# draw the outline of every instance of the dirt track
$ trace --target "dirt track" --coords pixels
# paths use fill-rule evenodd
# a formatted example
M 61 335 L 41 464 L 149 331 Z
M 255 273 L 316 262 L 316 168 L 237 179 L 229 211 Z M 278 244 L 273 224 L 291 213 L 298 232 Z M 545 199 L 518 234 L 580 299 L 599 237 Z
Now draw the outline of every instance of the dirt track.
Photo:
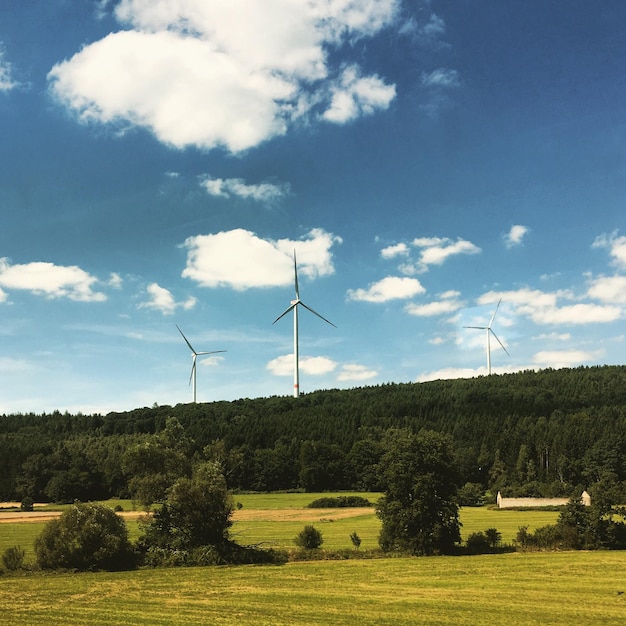
M 232 517 L 233 521 L 243 521 L 247 520 L 264 521 L 316 521 L 342 519 L 364 515 L 372 514 L 374 509 L 366 507 L 362 508 L 299 509 L 270 509 L 266 510 L 250 509 L 235 510 Z M 34 511 L 30 512 L 1 510 L 10 507 L 19 508 L 19 503 L 0 503 L 0 519 L 0 523 L 33 522 L 47 521 L 60 516 L 62 512 L 56 511 Z M 124 511 L 117 514 L 128 520 L 137 519 L 145 515 L 143 511 Z

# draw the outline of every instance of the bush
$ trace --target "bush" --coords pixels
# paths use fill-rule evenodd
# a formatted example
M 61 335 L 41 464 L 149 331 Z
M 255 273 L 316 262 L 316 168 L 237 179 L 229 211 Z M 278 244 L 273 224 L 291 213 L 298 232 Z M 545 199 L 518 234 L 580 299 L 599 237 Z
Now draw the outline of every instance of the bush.
M 34 502 L 32 498 L 27 496 L 22 499 L 20 507 L 22 511 L 27 512 L 32 512 L 34 508 Z
M 73 569 L 81 571 L 109 570 L 110 571 L 129 569 L 135 566 L 135 556 L 128 538 L 128 531 L 124 520 L 108 507 L 94 503 L 73 505 L 58 518 L 47 523 L 42 532 L 35 541 L 35 550 L 37 562 L 42 569 Z
M 5 568 L 10 571 L 16 571 L 22 569 L 24 565 L 25 551 L 19 546 L 11 546 L 6 549 L 2 556 L 2 562 Z
M 362 540 L 359 536 L 355 530 L 350 536 L 351 541 L 355 549 L 359 549 Z
M 325 497 L 317 499 L 307 505 L 307 508 L 337 508 L 360 507 L 372 507 L 373 505 L 368 499 L 358 496 L 340 496 L 338 497 Z
M 466 541 L 466 545 L 469 552 L 473 554 L 481 554 L 490 552 L 491 548 L 489 540 L 486 535 L 482 532 L 474 532 L 469 535 Z
M 317 549 L 322 545 L 323 541 L 322 533 L 313 526 L 311 525 L 306 525 L 302 531 L 297 535 L 294 541 L 296 545 L 304 549 Z

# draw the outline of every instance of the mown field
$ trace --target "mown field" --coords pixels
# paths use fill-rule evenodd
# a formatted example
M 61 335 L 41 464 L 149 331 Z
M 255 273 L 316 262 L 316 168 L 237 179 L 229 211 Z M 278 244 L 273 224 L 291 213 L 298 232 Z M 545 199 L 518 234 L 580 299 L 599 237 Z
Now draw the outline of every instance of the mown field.
M 516 553 L 474 556 L 295 562 L 280 566 L 248 566 L 147 570 L 120 573 L 60 574 L 5 574 L 0 576 L 0 623 L 61 625 L 96 624 L 216 624 L 233 625 L 343 624 L 378 625 L 415 624 L 521 625 L 626 624 L 626 554 L 618 552 L 568 552 L 564 553 Z M 322 530 L 326 550 L 353 549 L 349 534 L 356 531 L 362 539 L 361 551 L 376 548 L 379 524 L 373 509 L 305 509 L 316 494 L 279 494 L 271 495 L 239 495 L 232 536 L 241 543 L 293 549 L 293 538 L 307 522 Z M 531 529 L 555 521 L 557 513 L 536 511 L 500 511 L 483 508 L 462 510 L 463 535 L 495 526 L 502 533 L 504 542 L 510 543 L 521 524 Z M 32 542 L 43 526 L 42 522 L 0 523 L 0 554 L 10 545 L 22 545 L 32 559 Z M 136 520 L 129 522 L 132 537 L 139 534 Z M 122 503 L 128 511 L 131 503 Z

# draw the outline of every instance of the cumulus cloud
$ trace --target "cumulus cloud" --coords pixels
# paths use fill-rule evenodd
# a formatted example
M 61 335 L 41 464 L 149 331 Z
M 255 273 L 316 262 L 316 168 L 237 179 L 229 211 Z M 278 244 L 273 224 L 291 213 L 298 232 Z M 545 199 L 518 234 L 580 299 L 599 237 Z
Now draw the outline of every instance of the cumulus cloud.
M 140 126 L 149 129 L 161 142 L 177 147 L 196 146 L 207 150 L 222 146 L 233 153 L 244 151 L 285 132 L 295 120 L 305 115 L 340 124 L 388 107 L 395 94 L 395 86 L 375 74 L 365 75 L 358 64 L 334 67 L 332 51 L 398 24 L 400 0 L 311 0 L 303 3 L 290 0 L 266 0 L 257 3 L 246 0 L 121 0 L 113 14 L 125 28 L 84 47 L 72 57 L 54 66 L 48 76 L 52 92 L 63 105 L 76 112 L 82 121 Z
M 591 280 L 587 293 L 589 297 L 605 302 L 617 304 L 626 304 L 626 276 L 615 275 L 613 276 L 601 276 Z
M 201 179 L 201 186 L 206 190 L 208 194 L 217 197 L 229 198 L 235 196 L 243 199 L 247 199 L 266 203 L 275 201 L 288 194 L 290 190 L 288 183 L 280 185 L 265 182 L 257 184 L 248 184 L 243 179 L 237 178 L 224 179 L 207 176 Z
M 197 301 L 195 297 L 189 297 L 186 301 L 177 303 L 170 291 L 160 286 L 156 282 L 148 285 L 146 290 L 150 299 L 138 305 L 141 308 L 153 309 L 159 311 L 165 315 L 170 315 L 174 313 L 178 307 L 188 310 L 194 307 Z
M 481 249 L 469 241 L 459 238 L 455 241 L 448 238 L 432 237 L 428 238 L 415 238 L 412 243 L 419 251 L 419 259 L 414 267 L 415 271 L 424 272 L 432 265 L 441 265 L 449 258 L 453 256 L 460 255 L 477 254 L 481 252 Z
M 193 280 L 206 287 L 228 287 L 238 290 L 245 290 L 251 288 L 293 285 L 293 267 L 292 254 L 296 251 L 299 276 L 307 276 L 311 278 L 331 275 L 335 272 L 332 260 L 332 248 L 334 244 L 341 243 L 342 239 L 321 229 L 314 229 L 302 240 L 293 240 L 283 239 L 275 241 L 261 238 L 249 231 L 242 229 L 235 229 L 214 234 L 193 236 L 187 239 L 183 245 L 187 250 L 187 264 L 182 276 Z
M 395 245 L 389 246 L 381 250 L 381 256 L 385 259 L 390 259 L 394 258 L 398 256 L 406 256 L 409 254 L 409 250 L 408 246 L 404 243 L 400 243 Z
M 321 356 L 316 357 L 302 356 L 299 359 L 299 371 L 309 375 L 324 375 L 332 372 L 337 368 L 337 363 L 333 360 L 329 358 Z M 292 353 L 288 355 L 283 355 L 272 360 L 268 363 L 266 367 L 273 375 L 280 376 L 293 376 L 294 369 L 294 358 Z
M 76 266 L 60 266 L 46 262 L 35 262 L 24 264 L 11 265 L 7 258 L 1 258 L 0 263 L 0 287 L 9 290 L 20 290 L 27 291 L 50 298 L 67 298 L 74 301 L 87 302 L 100 302 L 107 299 L 106 294 L 92 290 L 98 279 Z
M 511 248 L 517 246 L 521 244 L 524 237 L 529 231 L 528 227 L 521 225 L 515 225 L 511 227 L 509 232 L 504 235 L 504 241 L 507 248 Z
M 626 236 L 619 236 L 617 231 L 614 232 L 608 235 L 604 234 L 597 237 L 593 242 L 592 247 L 597 248 L 604 248 L 608 249 L 614 265 L 622 269 L 626 269 Z
M 344 364 L 337 376 L 337 381 L 361 381 L 370 380 L 378 375 L 377 371 L 368 368 L 362 365 L 354 364 Z
M 513 307 L 514 313 L 531 319 L 534 323 L 542 325 L 578 325 L 594 323 L 606 323 L 616 321 L 622 317 L 623 313 L 621 308 L 612 304 L 599 304 L 591 302 L 571 302 L 576 300 L 576 296 L 570 291 L 562 290 L 555 292 L 546 292 L 523 288 L 516 291 L 496 292 L 488 292 L 478 299 L 479 304 L 488 304 L 496 302 L 501 298 Z
M 394 277 L 390 276 L 372 284 L 366 289 L 362 289 L 348 290 L 347 294 L 348 300 L 361 301 L 379 303 L 385 302 L 396 299 L 406 299 L 425 292 L 425 289 L 417 279 L 405 277 Z
M 331 100 L 329 108 L 322 114 L 322 118 L 329 122 L 340 123 L 345 123 L 361 116 L 374 113 L 377 109 L 386 109 L 395 96 L 395 86 L 385 84 L 383 80 L 376 76 L 361 77 L 357 67 L 352 66 L 345 69 L 336 84 L 331 87 Z
M 561 351 L 540 351 L 533 356 L 533 361 L 536 366 L 543 368 L 549 367 L 558 368 L 574 367 L 585 363 L 594 362 L 601 358 L 604 354 L 602 350 L 593 351 L 571 350 L 565 350 Z

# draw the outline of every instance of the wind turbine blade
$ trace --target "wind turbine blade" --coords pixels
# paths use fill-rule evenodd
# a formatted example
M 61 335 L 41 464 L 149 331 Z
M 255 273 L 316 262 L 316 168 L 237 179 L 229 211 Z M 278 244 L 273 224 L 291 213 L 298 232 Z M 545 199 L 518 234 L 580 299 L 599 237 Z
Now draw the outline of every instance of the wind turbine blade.
M 294 282 L 295 288 L 296 300 L 299 300 L 299 289 L 297 272 L 296 255 L 295 248 L 293 253 L 294 263 Z
M 188 346 L 193 354 L 197 354 L 196 353 L 194 349 L 191 345 L 187 338 L 186 338 L 184 334 L 178 325 L 176 325 L 177 328 Z
M 288 308 L 278 317 L 274 320 L 273 324 L 274 324 L 288 313 L 293 310 L 296 305 L 295 303 Z M 297 300 L 296 303 L 298 302 Z
M 196 353 L 197 356 L 214 354 L 226 352 L 226 350 L 218 350 L 214 351 L 208 351 L 200 352 Z
M 489 328 L 487 327 L 469 326 L 468 326 L 464 326 L 463 328 L 474 329 L 485 330 Z
M 489 332 L 493 335 L 500 345 L 507 355 L 510 356 L 510 355 L 505 347 L 495 333 L 491 328 L 489 328 Z
M 333 327 L 337 328 L 337 326 L 317 312 L 300 300 L 299 303 L 300 304 L 305 308 Z
M 491 327 L 495 319 L 497 312 L 502 301 L 502 298 L 500 298 L 500 299 L 493 314 L 489 323 L 488 328 L 492 329 L 491 328 Z

